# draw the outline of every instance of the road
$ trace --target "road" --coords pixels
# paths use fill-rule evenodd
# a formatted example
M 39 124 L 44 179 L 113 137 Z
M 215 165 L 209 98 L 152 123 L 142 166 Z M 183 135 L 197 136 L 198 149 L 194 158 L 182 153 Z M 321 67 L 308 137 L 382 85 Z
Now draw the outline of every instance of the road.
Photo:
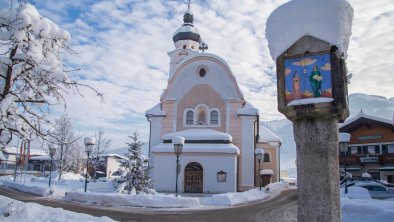
M 184 222 L 208 222 L 212 221 L 217 222 L 251 222 L 255 221 L 264 222 L 287 222 L 296 221 L 297 205 L 297 191 L 293 189 L 285 190 L 280 194 L 269 200 L 264 202 L 256 202 L 230 208 L 212 209 L 187 210 L 173 211 L 156 209 L 136 208 L 113 208 L 68 202 L 61 200 L 55 200 L 36 196 L 23 193 L 9 189 L 0 186 L 0 195 L 26 202 L 34 202 L 46 206 L 57 207 L 76 212 L 89 214 L 95 216 L 107 216 L 118 221 L 135 221 Z

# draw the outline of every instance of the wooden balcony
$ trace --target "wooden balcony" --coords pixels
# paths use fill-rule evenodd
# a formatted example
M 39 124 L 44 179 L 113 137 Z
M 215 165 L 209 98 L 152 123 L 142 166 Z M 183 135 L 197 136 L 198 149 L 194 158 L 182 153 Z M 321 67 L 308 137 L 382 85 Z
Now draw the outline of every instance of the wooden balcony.
M 344 156 L 340 155 L 339 158 L 339 164 L 343 165 L 343 164 L 347 163 L 345 164 L 352 165 L 356 165 L 360 164 L 360 160 L 359 156 L 354 155 Z
M 383 154 L 379 156 L 379 162 L 381 165 L 390 164 L 394 164 L 394 154 Z

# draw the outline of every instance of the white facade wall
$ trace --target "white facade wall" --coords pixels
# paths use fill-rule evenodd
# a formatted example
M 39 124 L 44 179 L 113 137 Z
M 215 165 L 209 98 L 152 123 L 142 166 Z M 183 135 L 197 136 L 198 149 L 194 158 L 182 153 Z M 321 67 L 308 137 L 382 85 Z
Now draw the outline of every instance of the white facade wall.
M 106 174 L 108 178 L 110 178 L 112 173 L 113 173 L 118 170 L 120 166 L 119 159 L 119 158 L 111 156 L 110 156 L 108 157 L 107 158 L 107 165 Z
M 205 154 L 187 154 L 185 153 L 180 156 L 181 171 L 178 178 L 178 188 L 179 192 L 183 192 L 184 188 L 184 172 L 186 165 L 192 162 L 198 162 L 203 168 L 203 193 L 210 193 L 236 192 L 237 156 L 232 154 L 217 154 L 213 153 Z M 162 153 L 158 154 L 154 152 L 155 164 L 154 173 L 153 182 L 154 189 L 160 191 L 175 192 L 176 168 L 176 157 L 174 154 Z M 226 182 L 217 182 L 217 172 L 222 171 L 227 172 L 227 177 Z
M 241 184 L 242 187 L 250 187 L 250 188 L 254 187 L 254 129 L 253 125 L 255 120 L 256 120 L 256 116 L 240 116 L 242 121 L 242 143 L 241 156 L 242 164 L 241 169 L 242 173 Z
M 151 117 L 151 121 L 150 132 L 151 130 L 150 139 L 149 162 L 149 166 L 154 166 L 154 157 L 151 148 L 161 142 L 161 133 L 162 123 L 163 117 Z M 154 177 L 154 173 L 152 169 L 150 169 L 150 177 L 152 178 Z

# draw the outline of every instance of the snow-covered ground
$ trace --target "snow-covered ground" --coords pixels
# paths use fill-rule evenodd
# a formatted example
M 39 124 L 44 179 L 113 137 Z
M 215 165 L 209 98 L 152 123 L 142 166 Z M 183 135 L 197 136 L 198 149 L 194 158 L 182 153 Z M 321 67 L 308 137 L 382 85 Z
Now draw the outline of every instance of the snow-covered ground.
M 54 178 L 52 181 L 52 186 L 48 188 L 48 179 L 39 177 L 29 176 L 14 183 L 12 176 L 6 176 L 0 177 L 0 185 L 19 190 L 23 192 L 30 193 L 48 198 L 62 199 L 89 204 L 97 204 L 108 207 L 142 207 L 168 209 L 192 209 L 229 207 L 255 201 L 266 200 L 274 196 L 284 189 L 288 188 L 288 183 L 276 183 L 267 185 L 261 192 L 258 188 L 243 192 L 230 193 L 207 195 L 191 196 L 182 194 L 177 197 L 173 194 L 164 194 L 160 193 L 143 195 L 137 195 L 121 194 L 117 193 L 112 181 L 104 181 L 90 182 L 88 185 L 88 192 L 83 192 L 84 186 L 84 178 L 78 175 L 67 173 L 61 181 Z M 354 186 L 348 188 L 348 194 L 344 194 L 344 190 L 341 188 L 341 205 L 343 222 L 357 221 L 360 222 L 391 222 L 394 215 L 394 199 L 380 200 L 371 199 L 367 190 L 360 187 Z M 60 215 L 58 221 L 65 221 L 64 218 L 77 218 L 86 217 L 86 221 L 111 221 L 107 218 L 96 218 L 78 214 L 74 214 L 61 209 L 55 209 L 47 207 L 43 207 L 37 204 L 26 204 L 0 196 L 0 221 L 25 221 L 20 219 L 29 213 L 34 218 L 39 215 L 44 215 L 42 221 L 48 220 L 53 221 L 50 216 L 54 214 L 53 209 Z M 3 215 L 10 210 L 13 215 L 6 217 Z
M 51 183 L 51 187 L 48 187 L 48 178 L 38 177 L 28 175 L 22 179 L 19 177 L 15 183 L 12 176 L 6 176 L 0 177 L 0 185 L 27 193 L 33 194 L 39 196 L 44 196 L 48 198 L 63 199 L 70 201 L 102 205 L 105 206 L 122 206 L 139 207 L 162 208 L 192 208 L 223 207 L 228 207 L 256 201 L 263 200 L 276 195 L 280 191 L 288 187 L 287 183 L 276 183 L 268 185 L 260 191 L 259 189 L 254 189 L 244 192 L 225 193 L 221 194 L 205 195 L 191 197 L 187 195 L 182 194 L 177 197 L 173 194 L 164 194 L 160 193 L 150 194 L 131 195 L 117 193 L 112 180 L 92 182 L 88 183 L 88 192 L 84 193 L 84 178 L 79 175 L 70 173 L 66 173 L 61 181 L 57 180 L 57 177 L 53 178 Z
M 344 188 L 341 189 L 341 199 L 342 221 L 345 222 L 392 222 L 394 217 L 394 199 L 379 200 L 375 199 L 371 199 L 370 195 L 366 189 L 359 187 L 348 187 L 348 194 L 344 194 Z
M 5 222 L 34 222 L 38 221 L 43 222 L 54 222 L 58 221 L 60 222 L 69 221 L 100 222 L 110 222 L 115 221 L 107 217 L 94 217 L 90 215 L 86 214 L 77 213 L 65 210 L 61 208 L 55 208 L 43 206 L 35 203 L 26 203 L 11 199 L 0 195 L 0 221 Z

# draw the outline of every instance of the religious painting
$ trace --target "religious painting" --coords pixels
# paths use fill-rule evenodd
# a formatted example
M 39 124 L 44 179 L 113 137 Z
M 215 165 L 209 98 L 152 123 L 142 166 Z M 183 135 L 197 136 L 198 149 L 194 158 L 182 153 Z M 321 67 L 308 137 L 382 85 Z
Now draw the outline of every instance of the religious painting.
M 331 68 L 330 53 L 324 53 L 326 54 L 310 55 L 305 55 L 293 58 L 288 58 L 284 60 L 285 73 L 285 89 L 286 103 L 288 106 L 291 101 L 304 99 L 315 98 L 332 98 L 332 89 Z

